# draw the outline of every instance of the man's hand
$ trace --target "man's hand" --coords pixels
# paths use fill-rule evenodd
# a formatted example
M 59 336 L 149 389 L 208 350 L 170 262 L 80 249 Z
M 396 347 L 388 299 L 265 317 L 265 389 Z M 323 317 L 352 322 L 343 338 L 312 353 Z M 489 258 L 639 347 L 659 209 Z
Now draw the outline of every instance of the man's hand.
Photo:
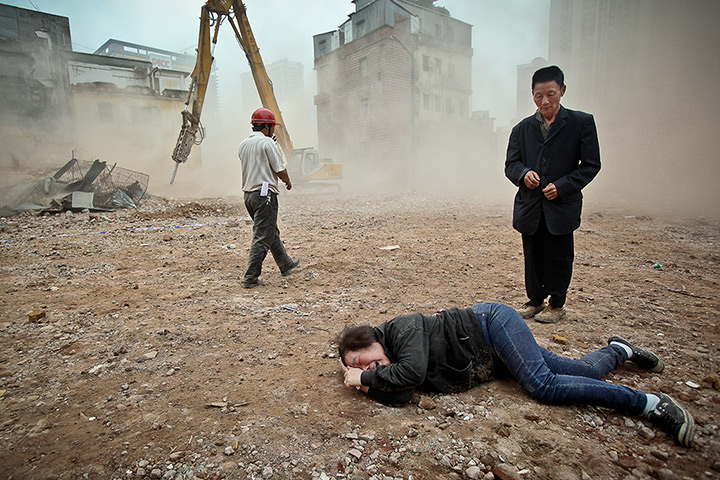
M 524 177 L 524 183 L 528 189 L 533 189 L 537 188 L 540 184 L 540 178 L 538 174 L 533 170 L 529 170 Z
M 291 190 L 292 186 L 292 183 L 288 174 L 287 169 L 277 172 L 278 179 L 279 178 L 284 182 L 287 190 Z
M 558 197 L 558 194 L 556 186 L 553 183 L 549 183 L 542 191 L 543 193 L 548 200 L 553 200 Z

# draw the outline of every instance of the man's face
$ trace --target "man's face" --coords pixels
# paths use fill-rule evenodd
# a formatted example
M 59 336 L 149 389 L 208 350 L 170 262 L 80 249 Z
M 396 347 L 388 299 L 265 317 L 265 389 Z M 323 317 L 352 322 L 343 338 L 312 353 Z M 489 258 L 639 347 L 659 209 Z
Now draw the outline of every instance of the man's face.
M 358 368 L 364 370 L 373 370 L 380 365 L 390 365 L 391 363 L 385 353 L 381 343 L 375 342 L 367 348 L 353 351 L 346 352 L 344 360 L 345 365 L 352 368 Z
M 263 129 L 263 133 L 268 137 L 272 137 L 274 130 L 275 125 L 270 123 L 265 124 L 266 128 Z
M 563 85 L 561 88 L 555 80 L 541 83 L 536 83 L 532 91 L 534 102 L 539 110 L 546 120 L 553 120 L 557 113 L 559 112 L 561 99 L 565 92 L 566 87 Z

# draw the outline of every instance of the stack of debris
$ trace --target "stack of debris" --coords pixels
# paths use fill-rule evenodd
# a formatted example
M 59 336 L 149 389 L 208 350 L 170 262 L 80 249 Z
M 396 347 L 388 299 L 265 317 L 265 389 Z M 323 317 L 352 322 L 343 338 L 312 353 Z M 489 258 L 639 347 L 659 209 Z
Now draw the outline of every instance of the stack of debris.
M 115 164 L 108 167 L 105 161 L 95 160 L 91 162 L 76 159 L 73 153 L 73 158 L 53 174 L 16 187 L 8 194 L 0 210 L 0 216 L 11 216 L 26 210 L 57 212 L 65 210 L 96 210 L 107 211 L 119 208 L 136 207 L 145 195 L 148 187 L 149 175 L 121 168 Z

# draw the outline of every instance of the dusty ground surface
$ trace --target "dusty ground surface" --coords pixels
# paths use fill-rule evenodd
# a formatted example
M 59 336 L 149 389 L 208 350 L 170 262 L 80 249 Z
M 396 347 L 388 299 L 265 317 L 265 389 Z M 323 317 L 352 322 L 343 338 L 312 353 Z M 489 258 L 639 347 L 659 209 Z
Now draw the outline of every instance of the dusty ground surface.
M 606 379 L 652 392 L 669 392 L 687 406 L 699 424 L 696 447 L 684 449 L 645 421 L 600 408 L 545 406 L 534 401 L 511 380 L 497 380 L 460 395 L 432 395 L 435 409 L 382 407 L 356 391 L 344 390 L 332 338 L 346 323 L 380 323 L 402 314 L 495 300 L 516 306 L 524 300 L 520 236 L 510 228 L 510 197 L 491 208 L 472 198 L 437 198 L 424 194 L 363 197 L 294 193 L 281 198 L 281 230 L 288 249 L 303 262 L 289 277 L 282 277 L 269 258 L 264 267 L 265 286 L 247 291 L 240 286 L 252 230 L 238 199 L 146 200 L 138 210 L 48 215 L 23 214 L 0 221 L 0 412 L 0 475 L 4 478 L 370 478 L 377 479 L 494 478 L 558 479 L 627 479 L 720 478 L 720 383 L 711 384 L 712 375 L 720 373 L 720 335 L 718 331 L 720 264 L 720 226 L 706 220 L 654 218 L 626 211 L 587 208 L 576 241 L 575 272 L 569 295 L 569 319 L 554 325 L 529 324 L 541 345 L 573 357 L 603 346 L 611 333 L 621 334 L 662 355 L 668 368 L 661 374 L 647 374 L 628 364 Z

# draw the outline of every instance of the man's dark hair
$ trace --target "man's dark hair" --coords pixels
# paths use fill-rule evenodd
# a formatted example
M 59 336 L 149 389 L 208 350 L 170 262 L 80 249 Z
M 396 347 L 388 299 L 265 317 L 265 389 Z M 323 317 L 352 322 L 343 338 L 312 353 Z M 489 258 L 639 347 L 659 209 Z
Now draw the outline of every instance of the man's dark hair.
M 564 75 L 562 71 L 559 67 L 555 66 L 550 66 L 539 69 L 535 72 L 532 77 L 532 83 L 531 87 L 533 90 L 537 83 L 542 83 L 554 81 L 558 84 L 559 88 L 560 87 L 564 86 Z
M 335 340 L 338 346 L 338 352 L 341 360 L 345 365 L 345 354 L 350 351 L 357 351 L 368 347 L 378 340 L 377 339 L 374 328 L 368 325 L 366 326 L 360 326 L 350 327 L 346 326 L 337 336 Z
M 262 131 L 266 124 L 264 123 L 253 123 L 252 126 L 252 131 L 256 132 L 258 131 Z

